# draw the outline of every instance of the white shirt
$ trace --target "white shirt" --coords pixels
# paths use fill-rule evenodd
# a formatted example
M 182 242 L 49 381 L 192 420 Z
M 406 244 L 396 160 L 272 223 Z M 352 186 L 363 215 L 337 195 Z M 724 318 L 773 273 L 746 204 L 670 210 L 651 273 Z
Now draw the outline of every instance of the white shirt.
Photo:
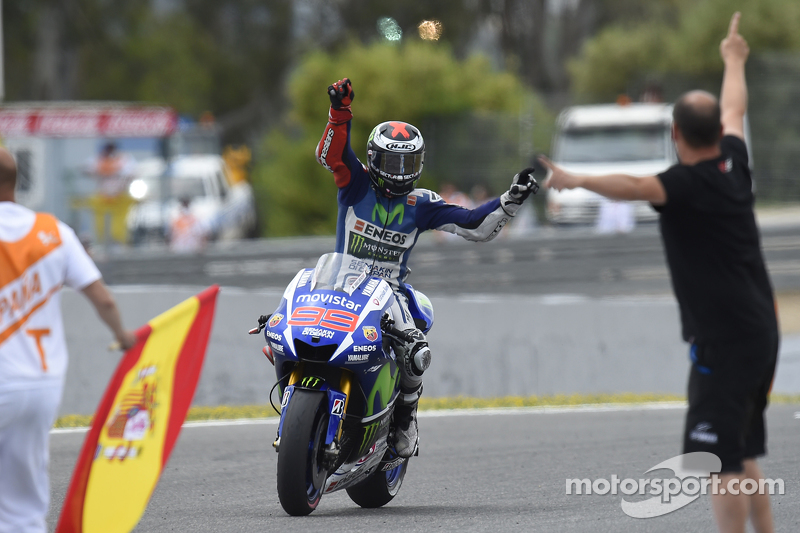
M 0 202 L 0 391 L 46 386 L 50 382 L 64 380 L 68 358 L 60 305 L 60 289 L 64 284 L 79 291 L 102 277 L 99 271 L 84 249 L 72 229 L 51 215 L 38 214 L 13 202 Z

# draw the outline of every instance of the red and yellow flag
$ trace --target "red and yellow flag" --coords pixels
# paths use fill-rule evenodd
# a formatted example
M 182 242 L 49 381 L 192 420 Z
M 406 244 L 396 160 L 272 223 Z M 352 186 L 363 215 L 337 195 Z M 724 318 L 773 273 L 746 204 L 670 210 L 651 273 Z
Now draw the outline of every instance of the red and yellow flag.
M 97 410 L 77 462 L 57 527 L 56 533 L 127 533 L 133 530 L 143 513 L 178 437 L 197 386 L 210 334 L 218 288 L 216 284 L 158 316 L 137 331 L 138 343 L 125 354 L 107 388 Z

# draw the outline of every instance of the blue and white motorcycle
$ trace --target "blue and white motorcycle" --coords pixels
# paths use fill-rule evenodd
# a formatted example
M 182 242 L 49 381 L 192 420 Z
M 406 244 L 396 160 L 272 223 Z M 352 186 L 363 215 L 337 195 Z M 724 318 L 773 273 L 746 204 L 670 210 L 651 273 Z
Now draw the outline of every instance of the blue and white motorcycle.
M 257 335 L 263 328 L 267 344 L 263 352 L 274 364 L 282 398 L 277 438 L 273 444 L 278 454 L 277 489 L 282 508 L 291 515 L 308 515 L 316 508 L 323 494 L 345 489 L 352 500 L 360 506 L 373 508 L 385 505 L 398 493 L 408 466 L 408 460 L 397 456 L 392 446 L 393 414 L 400 387 L 400 373 L 392 345 L 398 340 L 407 341 L 406 335 L 393 326 L 389 309 L 394 298 L 392 288 L 385 280 L 354 271 L 344 254 L 323 254 L 314 269 L 302 269 L 287 287 L 278 308 L 272 315 L 259 317 L 259 326 L 250 332 Z M 406 284 L 410 311 L 420 329 L 427 333 L 433 324 L 433 311 L 429 298 Z

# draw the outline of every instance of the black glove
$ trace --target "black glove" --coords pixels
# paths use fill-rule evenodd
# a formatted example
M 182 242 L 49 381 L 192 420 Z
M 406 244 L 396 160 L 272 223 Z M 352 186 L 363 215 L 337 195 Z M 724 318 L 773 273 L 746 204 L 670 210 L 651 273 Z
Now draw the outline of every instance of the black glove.
M 530 167 L 523 170 L 514 176 L 511 187 L 508 192 L 509 198 L 515 203 L 521 204 L 531 193 L 536 194 L 539 188 L 538 184 L 533 177 L 534 172 L 534 168 Z
M 338 81 L 328 87 L 328 92 L 333 109 L 337 110 L 349 106 L 354 98 L 354 93 L 351 81 L 347 78 Z

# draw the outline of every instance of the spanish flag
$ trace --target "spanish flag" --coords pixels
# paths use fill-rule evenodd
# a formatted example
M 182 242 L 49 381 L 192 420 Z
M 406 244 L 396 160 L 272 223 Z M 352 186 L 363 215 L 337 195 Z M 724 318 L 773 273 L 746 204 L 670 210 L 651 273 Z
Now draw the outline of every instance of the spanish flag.
M 215 305 L 219 287 L 215 285 L 158 316 L 136 332 L 139 341 L 123 357 L 101 400 L 76 465 L 55 533 L 127 533 L 132 531 L 142 516 L 177 439 L 193 397 L 199 378 L 211 329 Z

